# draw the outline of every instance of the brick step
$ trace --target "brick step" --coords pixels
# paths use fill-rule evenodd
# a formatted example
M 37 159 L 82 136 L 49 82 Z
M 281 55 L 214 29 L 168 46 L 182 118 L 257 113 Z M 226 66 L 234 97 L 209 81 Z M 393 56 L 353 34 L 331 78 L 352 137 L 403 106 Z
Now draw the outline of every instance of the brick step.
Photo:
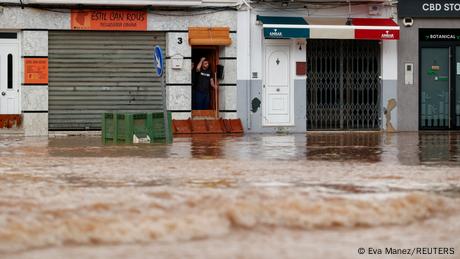
M 16 128 L 20 128 L 22 124 L 22 115 L 18 114 L 0 114 L 0 128 L 9 128 L 7 129 Z
M 205 119 L 201 120 L 195 119 L 190 119 L 186 120 L 173 120 L 173 134 L 211 134 L 234 133 L 242 133 L 244 132 L 241 121 L 240 119 Z

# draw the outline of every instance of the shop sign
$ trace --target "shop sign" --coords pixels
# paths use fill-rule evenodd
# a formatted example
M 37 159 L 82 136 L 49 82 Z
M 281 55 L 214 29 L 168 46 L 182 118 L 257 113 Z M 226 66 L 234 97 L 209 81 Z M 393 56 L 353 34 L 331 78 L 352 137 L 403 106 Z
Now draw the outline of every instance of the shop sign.
M 309 38 L 310 34 L 310 33 L 309 29 L 303 28 L 264 28 L 264 37 L 267 39 L 279 39 L 300 38 Z
M 455 17 L 460 18 L 460 1 L 456 0 L 400 0 L 398 3 L 398 15 L 402 18 L 407 17 L 422 18 L 426 17 L 445 18 L 453 18 Z
M 422 41 L 460 41 L 460 29 L 421 29 L 419 35 L 419 40 Z
M 396 40 L 400 39 L 400 31 L 398 30 L 376 30 L 360 29 L 356 29 L 355 32 L 355 39 L 359 39 L 378 40 Z
M 71 15 L 71 30 L 97 30 L 120 31 L 147 31 L 147 11 L 129 10 L 72 10 Z
M 24 58 L 24 83 L 27 84 L 48 84 L 48 58 Z

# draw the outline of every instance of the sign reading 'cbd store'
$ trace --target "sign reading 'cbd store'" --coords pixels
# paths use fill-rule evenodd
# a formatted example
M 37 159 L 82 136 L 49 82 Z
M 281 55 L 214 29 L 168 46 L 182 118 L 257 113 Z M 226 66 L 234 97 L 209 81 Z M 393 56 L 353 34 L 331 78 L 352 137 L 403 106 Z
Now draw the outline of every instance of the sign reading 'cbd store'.
M 426 17 L 443 18 L 451 18 L 456 17 L 460 18 L 460 0 L 400 0 L 398 4 L 398 13 L 401 18 L 405 17 L 422 18 Z

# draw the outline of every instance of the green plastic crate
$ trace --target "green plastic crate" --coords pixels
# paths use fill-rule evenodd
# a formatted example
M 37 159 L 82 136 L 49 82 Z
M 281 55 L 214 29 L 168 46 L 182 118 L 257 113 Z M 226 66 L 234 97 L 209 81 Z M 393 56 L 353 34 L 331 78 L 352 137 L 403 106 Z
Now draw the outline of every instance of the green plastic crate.
M 165 133 L 164 120 L 164 114 L 162 113 L 153 113 L 149 115 L 152 119 L 152 130 L 150 135 L 149 135 L 151 139 L 156 140 L 165 140 L 165 139 L 170 143 L 171 143 L 173 139 L 172 126 L 172 117 L 170 112 L 168 112 L 168 121 L 169 133 L 167 137 Z
M 172 120 L 171 113 L 168 112 L 168 126 L 170 130 L 168 136 L 165 136 L 163 113 L 138 113 L 134 114 L 126 113 L 104 113 L 102 119 L 102 139 L 104 143 L 125 143 L 129 144 L 133 143 L 133 136 L 135 135 L 142 138 L 148 135 L 151 143 L 162 142 L 172 143 L 173 138 L 172 133 Z
M 132 115 L 128 114 L 118 113 L 104 113 L 102 120 L 102 136 L 104 143 L 132 143 L 133 134 L 132 127 Z

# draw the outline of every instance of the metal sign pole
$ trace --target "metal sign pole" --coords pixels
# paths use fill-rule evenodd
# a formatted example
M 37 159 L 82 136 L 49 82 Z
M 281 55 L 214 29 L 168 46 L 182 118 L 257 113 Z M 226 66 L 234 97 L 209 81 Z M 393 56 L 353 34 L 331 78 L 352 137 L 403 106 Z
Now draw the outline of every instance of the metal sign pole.
M 169 119 L 167 107 L 166 81 L 165 74 L 165 68 L 164 64 L 165 60 L 163 55 L 163 51 L 160 46 L 156 45 L 154 49 L 154 62 L 156 73 L 158 77 L 161 77 L 161 88 L 163 104 L 162 110 L 163 108 L 164 126 L 165 142 L 169 144 L 172 139 L 170 137 Z
M 166 85 L 166 81 L 165 74 L 163 71 L 161 82 L 162 91 L 163 107 L 164 123 L 164 127 L 165 139 L 166 143 L 169 143 L 170 141 L 170 136 L 169 119 L 167 107 L 167 102 Z

